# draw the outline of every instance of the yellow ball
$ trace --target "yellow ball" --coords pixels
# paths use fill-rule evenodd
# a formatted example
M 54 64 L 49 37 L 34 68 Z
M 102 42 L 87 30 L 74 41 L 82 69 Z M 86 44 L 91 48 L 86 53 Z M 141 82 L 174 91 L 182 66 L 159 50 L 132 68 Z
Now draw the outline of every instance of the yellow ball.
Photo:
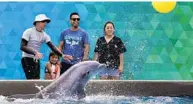
M 165 1 L 152 1 L 152 4 L 155 10 L 160 13 L 168 13 L 172 11 L 175 7 L 176 5 L 176 1 L 167 1 L 169 2 Z

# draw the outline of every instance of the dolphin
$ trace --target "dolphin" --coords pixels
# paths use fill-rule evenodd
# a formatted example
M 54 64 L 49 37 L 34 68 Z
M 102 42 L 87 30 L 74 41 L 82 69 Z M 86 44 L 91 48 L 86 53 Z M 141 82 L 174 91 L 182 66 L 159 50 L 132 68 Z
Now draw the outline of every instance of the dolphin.
M 57 79 L 42 90 L 35 95 L 35 98 L 48 98 L 55 99 L 65 97 L 71 97 L 80 99 L 85 97 L 86 96 L 85 91 L 85 87 L 87 84 L 89 80 L 92 76 L 97 74 L 98 73 L 102 71 L 106 68 L 106 65 L 104 64 L 100 64 L 99 62 L 95 61 L 85 61 L 74 65 L 70 68 Z

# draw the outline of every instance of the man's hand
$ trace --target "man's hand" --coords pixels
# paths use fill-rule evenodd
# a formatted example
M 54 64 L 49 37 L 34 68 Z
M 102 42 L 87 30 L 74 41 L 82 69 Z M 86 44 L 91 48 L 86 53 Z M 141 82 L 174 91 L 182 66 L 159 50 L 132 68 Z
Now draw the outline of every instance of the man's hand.
M 83 58 L 82 61 L 88 61 L 90 59 L 86 58 Z
M 41 59 L 43 56 L 43 54 L 39 52 L 36 52 L 35 57 L 35 59 Z
M 66 55 L 63 54 L 62 56 L 64 60 L 66 60 L 70 62 L 73 58 L 71 55 L 68 55 L 64 54 Z

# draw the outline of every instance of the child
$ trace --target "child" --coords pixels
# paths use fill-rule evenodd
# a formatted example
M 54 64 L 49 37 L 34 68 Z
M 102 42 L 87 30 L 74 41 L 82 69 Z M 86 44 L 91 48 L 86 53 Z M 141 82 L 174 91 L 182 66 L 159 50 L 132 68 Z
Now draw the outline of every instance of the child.
M 60 70 L 59 57 L 56 53 L 52 52 L 51 52 L 49 56 L 49 63 L 48 61 L 45 67 L 45 79 L 51 80 L 56 79 L 60 76 Z

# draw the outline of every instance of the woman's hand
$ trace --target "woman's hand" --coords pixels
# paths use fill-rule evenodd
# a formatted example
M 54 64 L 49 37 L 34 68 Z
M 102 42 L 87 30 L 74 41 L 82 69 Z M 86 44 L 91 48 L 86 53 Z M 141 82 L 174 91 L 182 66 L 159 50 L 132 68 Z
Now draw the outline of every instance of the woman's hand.
M 118 70 L 120 74 L 121 73 L 123 72 L 123 66 L 119 66 Z

